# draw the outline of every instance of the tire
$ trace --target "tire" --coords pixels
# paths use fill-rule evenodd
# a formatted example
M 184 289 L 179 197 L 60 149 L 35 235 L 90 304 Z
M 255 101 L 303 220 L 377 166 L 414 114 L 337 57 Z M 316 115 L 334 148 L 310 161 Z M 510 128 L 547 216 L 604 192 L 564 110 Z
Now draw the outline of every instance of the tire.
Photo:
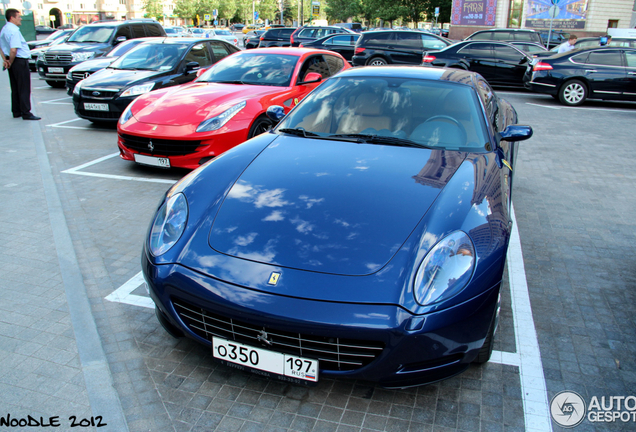
M 372 57 L 367 63 L 367 65 L 374 66 L 383 66 L 388 64 L 388 63 L 384 58 L 380 57 Z
M 64 88 L 65 86 L 65 82 L 55 81 L 50 80 L 46 80 L 46 83 L 50 86 L 54 88 Z
M 559 91 L 559 99 L 562 104 L 569 106 L 577 106 L 582 104 L 585 100 L 587 96 L 587 89 L 586 85 L 582 82 L 578 80 L 570 80 L 563 84 Z
M 249 131 L 248 136 L 248 140 L 256 136 L 266 132 L 274 126 L 274 122 L 264 115 L 257 118 L 252 125 Z

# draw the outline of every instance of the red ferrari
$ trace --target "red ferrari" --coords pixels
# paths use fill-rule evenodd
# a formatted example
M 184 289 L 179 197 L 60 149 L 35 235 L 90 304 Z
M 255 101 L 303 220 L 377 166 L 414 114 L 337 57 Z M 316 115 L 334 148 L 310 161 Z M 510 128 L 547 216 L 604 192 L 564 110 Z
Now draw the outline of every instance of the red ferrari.
M 151 92 L 138 97 L 122 114 L 118 123 L 118 143 L 121 158 L 143 164 L 167 168 L 174 167 L 193 169 L 233 147 L 268 130 L 274 123 L 264 114 L 270 105 L 282 105 L 287 113 L 323 80 L 350 66 L 344 58 L 335 52 L 322 50 L 298 48 L 268 48 L 238 52 L 218 62 L 192 83 Z

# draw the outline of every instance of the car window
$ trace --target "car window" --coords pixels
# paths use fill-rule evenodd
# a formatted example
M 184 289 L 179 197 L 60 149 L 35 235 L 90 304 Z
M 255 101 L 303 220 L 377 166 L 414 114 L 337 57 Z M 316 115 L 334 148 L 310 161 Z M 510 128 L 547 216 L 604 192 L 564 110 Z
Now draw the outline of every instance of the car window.
M 291 55 L 282 55 L 257 52 L 246 52 L 244 51 L 239 54 L 229 56 L 221 61 L 216 63 L 206 72 L 202 74 L 198 81 L 224 83 L 239 83 L 247 85 L 289 86 L 293 72 L 298 61 L 298 57 Z M 252 51 L 269 51 L 267 50 L 249 50 Z
M 122 36 L 126 38 L 127 39 L 132 39 L 132 35 L 129 26 L 120 26 L 122 27 L 118 28 L 115 36 L 115 39 Z
M 298 35 L 298 37 L 313 37 L 314 31 L 315 33 L 315 29 L 311 29 L 307 28 L 308 29 L 303 29 Z
M 611 66 L 622 66 L 622 57 L 620 51 L 599 51 L 591 51 L 587 60 L 588 64 L 600 65 Z
M 494 92 L 490 86 L 483 78 L 479 77 L 477 80 L 477 87 L 478 93 L 486 109 L 487 114 L 491 119 L 495 110 L 495 101 Z
M 143 40 L 135 39 L 131 39 L 131 40 L 123 42 L 119 44 L 106 55 L 106 57 L 118 57 L 129 51 L 141 43 L 143 43 Z
M 187 46 L 185 45 L 178 45 L 155 43 L 141 44 L 122 56 L 115 60 L 110 67 L 115 69 L 138 70 L 143 70 L 166 71 L 175 68 L 183 56 Z
M 576 48 L 583 48 L 588 47 L 599 46 L 599 40 L 597 39 L 593 40 L 589 40 L 580 42 L 576 44 Z
M 477 94 L 472 87 L 449 82 L 390 77 L 366 78 L 336 76 L 322 85 L 321 91 L 311 93 L 279 124 L 278 128 L 301 128 L 321 136 L 336 134 L 362 134 L 407 139 L 427 147 L 458 150 L 483 149 L 488 141 L 484 119 Z
M 501 32 L 492 32 L 492 39 L 494 40 L 503 41 L 508 40 L 512 40 L 515 38 L 508 32 L 503 31 Z
M 626 65 L 631 68 L 636 68 L 636 52 L 634 51 L 625 51 Z
M 482 33 L 477 33 L 471 36 L 470 39 L 471 40 L 491 40 L 491 32 L 480 32 Z
M 146 31 L 148 36 L 154 37 L 158 37 L 162 36 L 161 28 L 157 25 L 146 25 Z
M 145 37 L 145 32 L 143 24 L 132 24 L 131 27 L 133 38 Z
M 577 63 L 583 64 L 587 63 L 587 60 L 589 56 L 589 53 L 587 52 L 572 56 L 570 59 L 570 61 Z
M 339 57 L 338 57 L 331 55 L 325 55 L 324 57 L 329 67 L 329 72 L 330 70 L 329 76 L 331 76 L 341 71 L 344 66 L 344 61 Z M 323 79 L 328 77 L 324 76 L 323 75 Z
M 367 35 L 364 39 L 364 45 L 382 45 L 387 43 L 392 37 L 392 33 L 386 32 L 380 33 L 372 33 Z
M 518 51 L 511 47 L 505 46 L 502 44 L 494 44 L 494 50 L 497 58 L 516 62 L 520 60 L 525 57 L 522 53 Z
M 319 73 L 323 78 L 328 78 L 331 74 L 329 69 L 329 65 L 326 61 L 322 55 L 316 55 L 309 58 L 304 62 L 301 68 L 299 73 L 299 77 L 298 81 L 304 81 L 309 73 L 314 72 Z
M 488 43 L 471 43 L 460 49 L 458 52 L 462 54 L 469 55 L 475 57 L 493 57 L 492 48 L 492 44 Z
M 421 50 L 423 47 L 421 35 L 419 33 L 401 32 L 396 34 L 395 46 L 402 48 L 409 49 Z
M 425 50 L 433 50 L 445 48 L 445 47 L 449 45 L 443 41 L 429 35 L 423 34 L 421 34 L 421 38 L 423 43 L 423 46 Z
M 197 62 L 200 67 L 206 67 L 212 64 L 213 62 L 211 55 L 207 48 L 206 44 L 202 43 L 193 46 L 190 50 L 186 55 L 185 60 L 186 64 L 190 62 Z
M 334 45 L 347 46 L 354 45 L 356 41 L 356 40 L 353 36 L 349 35 L 339 35 L 337 36 L 331 37 L 331 38 L 326 41 L 325 40 L 325 45 Z
M 115 28 L 111 26 L 105 26 L 85 25 L 74 32 L 68 40 L 68 42 L 76 42 L 80 43 L 84 42 L 103 43 L 108 42 L 111 36 L 115 30 Z
M 221 42 L 210 42 L 210 46 L 214 55 L 215 61 L 219 61 L 220 59 L 224 58 L 230 54 L 232 54 L 231 53 L 227 46 Z
M 540 37 L 535 37 L 534 33 L 528 32 L 515 32 L 514 35 L 514 40 L 521 41 L 525 41 L 529 42 L 534 41 L 538 41 Z

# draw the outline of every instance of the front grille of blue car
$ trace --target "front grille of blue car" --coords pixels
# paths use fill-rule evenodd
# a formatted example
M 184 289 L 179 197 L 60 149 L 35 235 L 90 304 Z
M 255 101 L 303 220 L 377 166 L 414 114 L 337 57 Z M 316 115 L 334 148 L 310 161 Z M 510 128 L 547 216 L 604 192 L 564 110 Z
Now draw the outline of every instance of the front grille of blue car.
M 263 346 L 258 337 L 266 332 L 268 340 L 272 342 L 270 346 L 264 346 L 268 350 L 290 354 L 320 360 L 320 370 L 351 371 L 365 366 L 372 362 L 383 351 L 384 343 L 376 341 L 343 339 L 342 338 L 304 334 L 259 326 L 236 320 L 203 309 L 180 300 L 172 300 L 179 316 L 189 329 L 199 336 L 210 341 L 214 336 L 243 343 L 254 346 Z

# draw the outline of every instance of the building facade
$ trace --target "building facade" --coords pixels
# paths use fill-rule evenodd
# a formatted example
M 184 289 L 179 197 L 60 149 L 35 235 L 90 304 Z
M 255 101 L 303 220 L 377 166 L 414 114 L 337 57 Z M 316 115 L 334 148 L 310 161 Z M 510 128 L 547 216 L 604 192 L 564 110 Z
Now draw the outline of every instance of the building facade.
M 541 31 L 548 31 L 551 24 L 553 30 L 560 30 L 575 33 L 580 37 L 585 36 L 596 36 L 607 33 L 608 28 L 634 28 L 636 3 L 634 0 L 556 0 L 549 1 L 543 0 L 453 0 L 450 35 L 450 39 L 462 39 L 480 29 L 495 28 L 529 28 Z

